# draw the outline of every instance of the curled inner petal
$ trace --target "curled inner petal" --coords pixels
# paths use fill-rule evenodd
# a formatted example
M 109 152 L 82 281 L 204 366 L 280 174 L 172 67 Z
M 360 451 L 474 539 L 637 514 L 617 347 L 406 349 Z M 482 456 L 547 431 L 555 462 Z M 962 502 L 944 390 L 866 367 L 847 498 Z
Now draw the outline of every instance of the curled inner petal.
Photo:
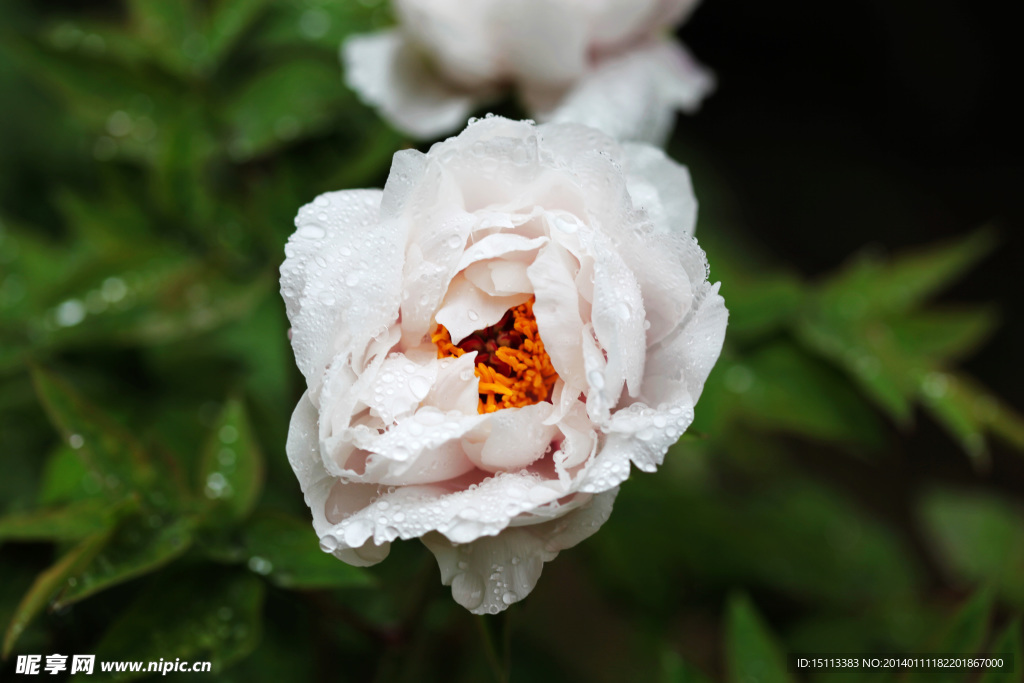
M 507 311 L 498 323 L 475 332 L 464 339 L 457 345 L 453 344 L 448 330 L 440 323 L 430 339 L 438 348 L 438 358 L 459 357 L 468 352 L 477 352 L 476 376 L 480 379 L 478 413 L 490 413 L 500 409 L 526 406 L 549 400 L 558 376 L 539 336 L 533 309 L 534 297 L 528 301 Z

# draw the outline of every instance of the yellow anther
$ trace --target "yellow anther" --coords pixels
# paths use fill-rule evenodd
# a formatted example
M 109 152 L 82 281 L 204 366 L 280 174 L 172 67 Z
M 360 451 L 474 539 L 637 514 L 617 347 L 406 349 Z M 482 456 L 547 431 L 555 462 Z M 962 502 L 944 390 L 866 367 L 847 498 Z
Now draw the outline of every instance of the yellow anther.
M 489 413 L 503 408 L 520 407 L 550 400 L 551 393 L 558 376 L 539 336 L 537 325 L 532 309 L 534 298 L 511 309 L 499 323 L 474 333 L 457 345 L 453 344 L 449 333 L 443 325 L 438 325 L 430 339 L 438 348 L 438 358 L 459 357 L 470 351 L 478 351 L 475 373 L 479 380 L 479 394 L 478 413 Z

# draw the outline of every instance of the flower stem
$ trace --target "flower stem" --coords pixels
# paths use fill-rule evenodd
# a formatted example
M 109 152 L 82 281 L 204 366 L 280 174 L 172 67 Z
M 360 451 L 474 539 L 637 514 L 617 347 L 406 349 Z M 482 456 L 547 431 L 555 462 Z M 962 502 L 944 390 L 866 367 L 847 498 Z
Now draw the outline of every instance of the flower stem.
M 486 616 L 478 615 L 476 619 L 478 627 L 483 643 L 485 655 L 495 679 L 499 683 L 508 683 L 508 669 L 507 662 L 509 658 L 508 648 L 503 648 L 505 651 L 505 657 L 499 659 L 493 636 Z M 506 660 L 506 664 L 503 667 L 502 659 Z

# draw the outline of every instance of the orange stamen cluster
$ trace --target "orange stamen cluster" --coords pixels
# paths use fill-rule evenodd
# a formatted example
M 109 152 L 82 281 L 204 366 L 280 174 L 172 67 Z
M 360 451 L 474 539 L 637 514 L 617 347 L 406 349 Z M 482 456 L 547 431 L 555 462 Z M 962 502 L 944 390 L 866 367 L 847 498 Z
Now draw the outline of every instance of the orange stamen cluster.
M 473 333 L 457 345 L 452 343 L 450 333 L 440 324 L 430 338 L 438 350 L 438 358 L 459 357 L 468 352 L 477 351 L 475 374 L 479 379 L 479 413 L 490 413 L 503 408 L 521 407 L 549 400 L 558 376 L 540 338 L 532 308 L 534 301 L 533 297 L 528 301 L 509 310 L 498 323 Z

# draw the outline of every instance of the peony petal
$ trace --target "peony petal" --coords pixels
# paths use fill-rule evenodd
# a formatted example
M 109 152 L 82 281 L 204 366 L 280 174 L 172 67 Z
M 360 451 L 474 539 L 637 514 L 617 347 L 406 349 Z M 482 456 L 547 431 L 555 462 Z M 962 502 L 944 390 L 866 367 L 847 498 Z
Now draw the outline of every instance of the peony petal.
M 443 584 L 451 585 L 454 599 L 475 614 L 495 614 L 526 597 L 533 589 L 542 571 L 544 563 L 553 560 L 561 550 L 574 546 L 597 531 L 610 515 L 617 489 L 593 497 L 588 504 L 573 510 L 563 517 L 539 524 L 509 528 L 494 536 L 484 537 L 467 544 L 456 545 L 439 534 L 427 534 L 421 539 L 437 559 Z
M 371 429 L 352 429 L 350 433 L 354 446 L 369 453 L 360 480 L 395 486 L 401 486 L 439 482 L 458 477 L 472 470 L 475 466 L 467 457 L 460 443 L 461 438 L 487 418 L 474 410 L 472 414 L 454 413 L 445 414 L 432 407 L 424 407 L 381 432 Z
M 420 51 L 437 61 L 439 70 L 450 80 L 468 89 L 486 88 L 500 72 L 500 54 L 492 31 L 491 2 L 463 2 L 459 0 L 396 0 L 392 5 L 403 29 Z
M 462 91 L 444 82 L 428 68 L 424 57 L 413 48 L 398 30 L 350 36 L 342 46 L 341 55 L 345 68 L 347 85 L 358 93 L 365 103 L 378 109 L 383 117 L 398 130 L 420 139 L 432 139 L 463 126 L 470 113 L 486 96 Z
M 640 391 L 646 353 L 645 314 L 644 303 L 640 286 L 635 276 L 615 250 L 605 244 L 596 249 L 594 295 L 592 319 L 597 339 L 607 354 L 603 391 L 604 395 L 614 406 L 625 382 L 629 394 L 636 397 Z
M 664 40 L 604 61 L 575 84 L 559 101 L 553 109 L 533 111 L 539 120 L 563 122 L 575 122 L 596 128 L 619 140 L 637 140 L 663 145 L 671 129 L 677 109 L 687 112 L 697 111 L 702 100 L 714 89 L 714 78 L 710 71 L 698 64 L 681 45 L 674 41 Z M 533 97 L 540 104 L 542 95 Z M 532 95 L 526 92 L 527 102 Z
M 495 35 L 510 76 L 520 82 L 542 82 L 546 84 L 566 84 L 579 78 L 586 70 L 588 51 L 586 25 L 577 9 L 568 4 L 543 0 L 518 0 L 514 3 L 502 2 L 495 3 L 491 19 L 496 30 Z
M 474 373 L 477 351 L 463 354 L 460 358 L 441 360 L 436 381 L 421 404 L 425 407 L 434 407 L 443 412 L 454 411 L 463 414 L 470 415 L 477 410 L 479 398 L 479 381 Z
M 465 440 L 479 448 L 466 447 L 467 453 L 476 466 L 488 472 L 507 471 L 516 471 L 526 467 L 549 452 L 552 439 L 558 430 L 555 426 L 544 424 L 554 408 L 548 401 L 518 408 L 500 410 L 488 415 L 488 419 L 473 431 L 466 434 Z
M 370 232 L 366 228 L 376 225 L 383 194 L 373 189 L 325 193 L 301 208 L 295 221 L 297 229 L 286 246 L 287 257 L 281 267 L 281 286 L 292 328 L 292 345 L 297 362 L 314 397 L 318 396 L 326 367 L 338 356 L 344 359 L 363 354 L 368 342 L 396 320 L 400 290 L 401 254 L 406 235 L 399 225 L 382 226 Z M 379 293 L 372 302 L 361 296 L 362 286 L 373 289 Z
M 441 164 L 414 150 L 405 150 L 395 154 L 391 173 L 385 186 L 381 207 L 382 224 L 409 226 L 408 242 L 401 248 L 405 253 L 405 264 L 401 295 L 402 343 L 407 347 L 416 347 L 433 331 L 434 317 L 457 270 L 457 265 L 465 244 L 478 219 L 465 210 L 462 190 Z
M 453 343 L 457 344 L 475 331 L 483 329 L 499 322 L 508 310 L 524 303 L 530 298 L 530 293 L 522 293 L 506 296 L 491 296 L 476 286 L 461 274 L 452 280 L 442 305 L 435 316 L 436 321 L 448 330 Z
M 430 484 L 401 486 L 390 490 L 385 488 L 374 502 L 344 519 L 334 530 L 349 546 L 356 547 L 373 538 L 377 544 L 402 539 L 418 538 L 431 531 L 438 531 L 454 543 L 467 543 L 484 536 L 495 535 L 510 525 L 518 516 L 540 512 L 545 516 L 557 515 L 564 506 L 558 502 L 573 492 L 557 480 L 546 479 L 534 473 L 522 471 L 514 473 L 502 472 L 482 479 L 483 473 L 470 473 L 460 478 Z
M 306 502 L 312 513 L 314 528 L 321 540 L 321 547 L 334 553 L 339 559 L 355 566 L 369 566 L 385 559 L 390 549 L 390 543 L 374 545 L 372 541 L 362 542 L 354 548 L 348 548 L 336 535 L 337 525 L 328 519 L 328 500 L 338 480 L 328 474 L 323 466 L 318 442 L 317 413 L 306 392 L 300 399 L 291 419 L 286 446 L 286 450 L 291 466 L 297 477 Z
M 670 158 L 660 149 L 651 146 L 630 143 L 623 146 L 627 184 L 634 206 L 645 211 L 656 231 L 692 237 L 695 229 L 697 214 L 697 201 L 693 191 L 690 175 L 687 169 Z
M 580 336 L 583 325 L 579 309 L 579 296 L 574 280 L 577 263 L 559 244 L 553 243 L 543 248 L 527 271 L 536 297 L 533 308 L 540 336 L 554 368 L 567 383 L 580 387 L 586 386 L 583 358 L 580 346 Z

